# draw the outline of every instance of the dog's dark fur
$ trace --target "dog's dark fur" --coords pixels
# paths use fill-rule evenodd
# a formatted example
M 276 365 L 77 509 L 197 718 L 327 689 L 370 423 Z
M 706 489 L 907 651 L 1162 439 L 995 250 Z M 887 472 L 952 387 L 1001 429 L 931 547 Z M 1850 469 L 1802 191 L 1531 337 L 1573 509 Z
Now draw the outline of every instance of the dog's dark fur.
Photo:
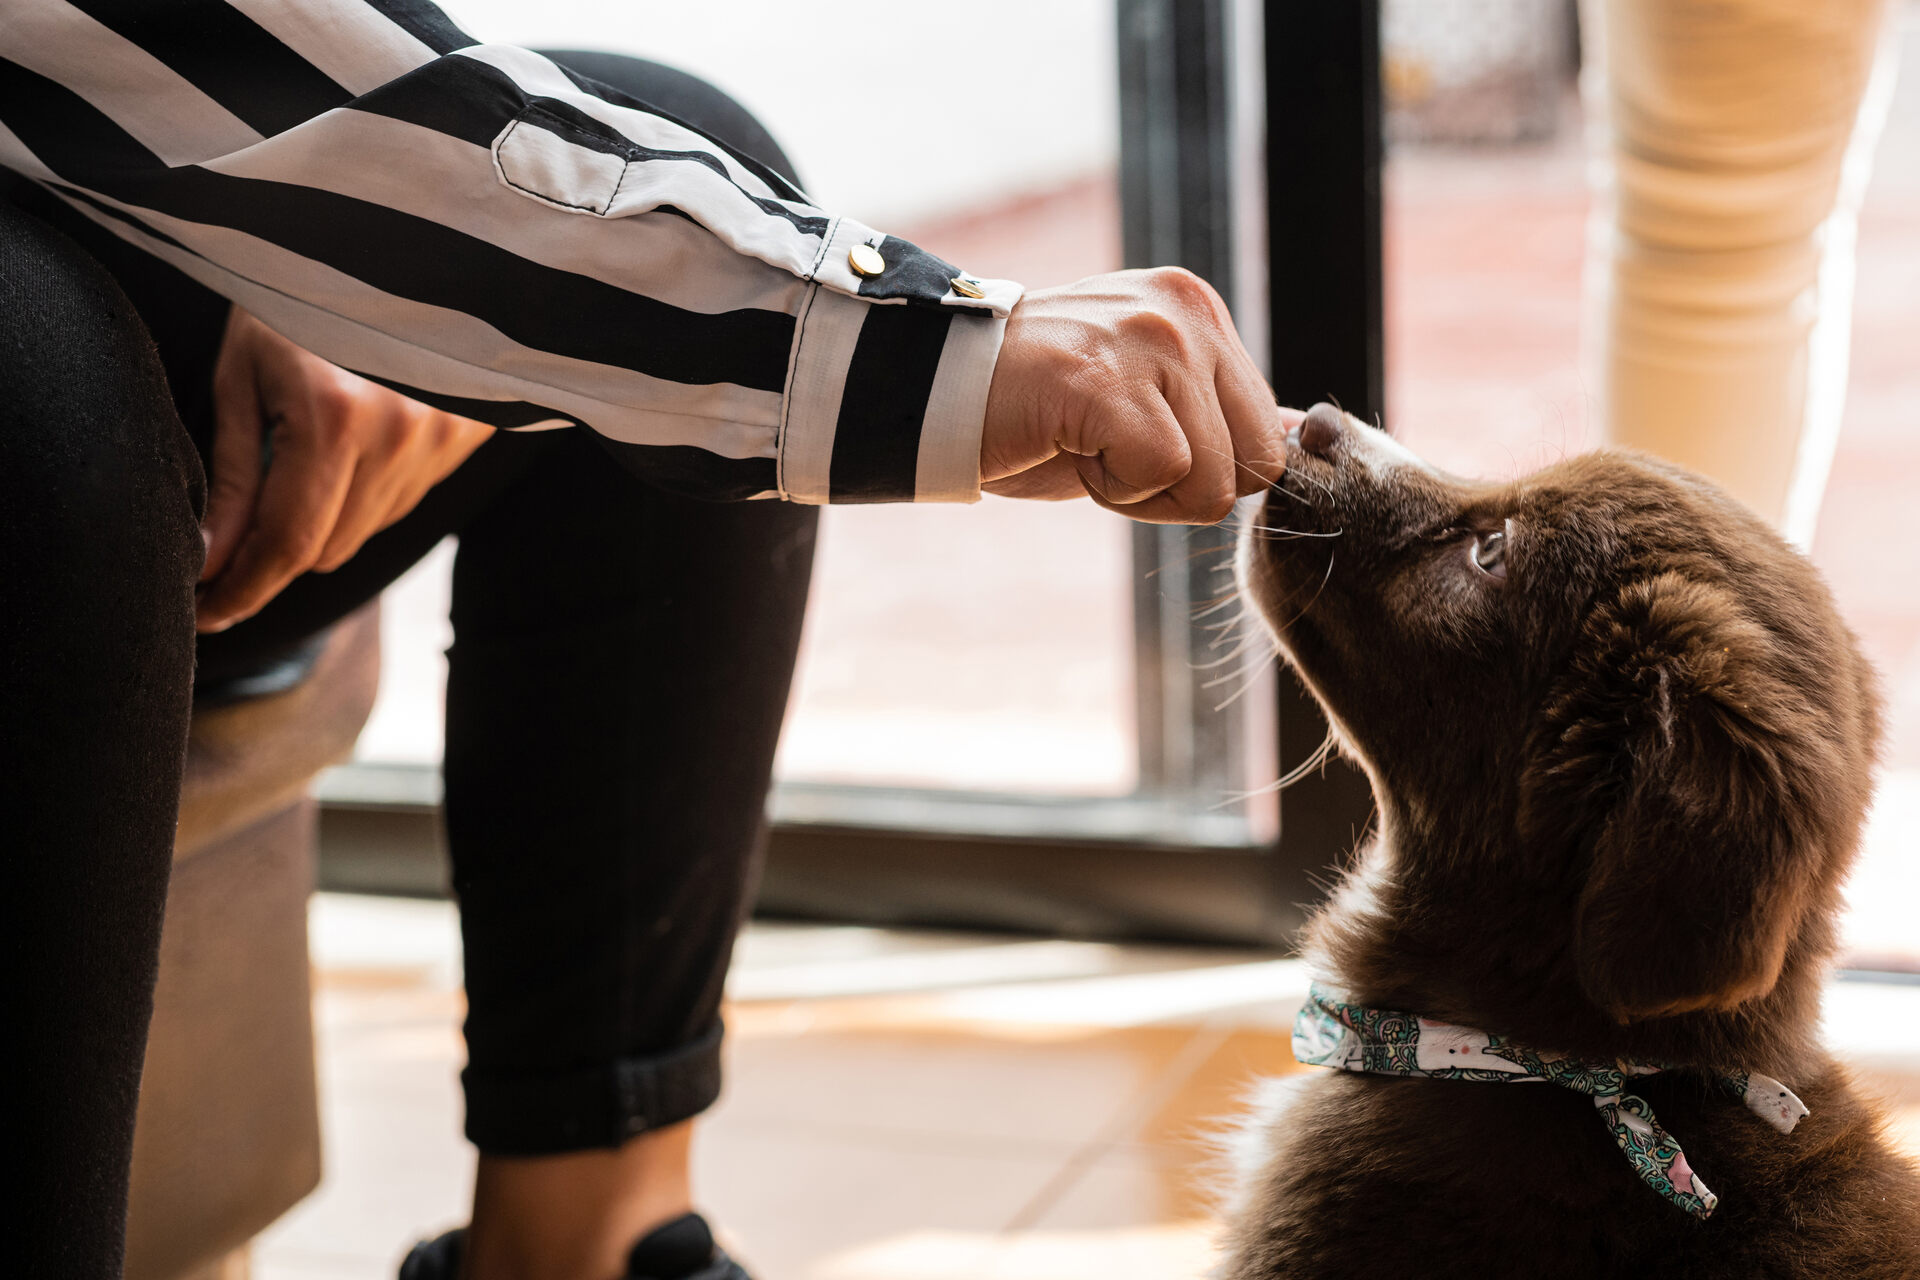
M 1705 1222 L 1685 1214 L 1637 1180 L 1587 1098 L 1564 1089 L 1315 1072 L 1255 1134 L 1259 1150 L 1233 1200 L 1224 1277 L 1421 1277 L 1831 1277 L 1911 1280 L 1920 1275 L 1920 1178 L 1881 1138 L 1875 1109 L 1817 1042 L 1819 989 L 1832 952 L 1840 886 L 1859 839 L 1879 730 L 1875 679 L 1814 570 L 1769 529 L 1705 481 L 1649 458 L 1604 452 L 1572 458 L 1514 484 L 1475 485 L 1438 474 L 1372 429 L 1320 405 L 1243 545 L 1243 582 L 1375 790 L 1378 829 L 1305 934 L 1315 969 L 1360 1002 L 1477 1028 L 1582 1058 L 1699 1066 L 1634 1082 L 1722 1203 Z M 1798 1091 L 1811 1113 L 1784 1136 L 1708 1083 L 1710 1067 L 1766 1072 Z M 1504 581 L 1473 563 L 1476 536 L 1509 530 Z

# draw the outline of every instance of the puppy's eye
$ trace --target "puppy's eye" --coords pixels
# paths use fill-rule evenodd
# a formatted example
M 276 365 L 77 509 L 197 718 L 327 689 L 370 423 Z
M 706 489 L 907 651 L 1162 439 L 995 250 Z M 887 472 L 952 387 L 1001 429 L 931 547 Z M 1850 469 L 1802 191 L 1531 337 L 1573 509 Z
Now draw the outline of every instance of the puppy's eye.
M 1506 578 L 1506 565 L 1505 556 L 1508 538 L 1506 530 L 1502 528 L 1480 533 L 1474 540 L 1471 550 L 1472 559 L 1477 568 L 1490 576 L 1500 579 Z

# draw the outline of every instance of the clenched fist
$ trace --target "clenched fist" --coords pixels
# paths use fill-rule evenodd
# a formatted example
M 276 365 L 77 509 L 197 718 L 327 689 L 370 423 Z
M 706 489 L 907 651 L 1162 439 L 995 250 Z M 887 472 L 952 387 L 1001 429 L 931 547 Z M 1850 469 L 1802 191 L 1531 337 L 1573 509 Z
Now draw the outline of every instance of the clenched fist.
M 981 448 L 982 488 L 991 493 L 1020 498 L 1065 498 L 1087 493 L 1103 506 L 1138 520 L 1163 523 L 1211 523 L 1226 517 L 1237 496 L 1263 490 L 1284 470 L 1285 434 L 1303 415 L 1280 407 L 1241 344 L 1221 298 L 1199 278 L 1176 267 L 1098 275 L 1072 285 L 1028 293 L 1011 313 L 991 385 Z

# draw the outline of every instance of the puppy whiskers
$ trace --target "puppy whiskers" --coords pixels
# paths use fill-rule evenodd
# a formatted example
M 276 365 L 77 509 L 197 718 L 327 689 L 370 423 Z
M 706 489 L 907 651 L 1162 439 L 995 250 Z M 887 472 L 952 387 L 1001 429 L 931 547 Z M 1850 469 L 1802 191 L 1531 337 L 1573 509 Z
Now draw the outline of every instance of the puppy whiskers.
M 1275 487 L 1297 501 L 1308 502 L 1306 497 L 1285 487 L 1288 480 L 1301 480 L 1317 488 L 1331 501 L 1334 496 L 1330 484 L 1326 481 L 1300 470 L 1290 469 L 1275 483 Z
M 1217 597 L 1213 600 L 1197 603 L 1191 615 L 1192 620 L 1196 621 L 1209 616 L 1234 603 L 1245 603 L 1237 591 Z M 1237 617 L 1232 621 L 1238 621 Z
M 1226 558 L 1225 566 L 1213 566 L 1213 571 L 1220 571 L 1222 567 L 1229 570 L 1232 568 L 1232 558 L 1236 549 L 1230 545 L 1225 547 L 1211 546 L 1205 547 L 1173 560 L 1165 562 L 1146 572 L 1144 578 L 1153 578 L 1168 569 L 1187 564 L 1209 554 L 1219 554 Z
M 1249 463 L 1222 450 L 1201 444 L 1200 449 L 1215 456 L 1226 458 L 1235 467 L 1247 472 L 1251 476 L 1260 481 L 1263 486 L 1274 483 Z M 1284 459 L 1274 460 L 1284 463 Z
M 1252 790 L 1232 794 L 1211 808 L 1217 809 L 1260 796 L 1279 792 L 1295 784 L 1310 774 L 1323 768 L 1331 759 L 1336 746 L 1336 738 L 1330 727 L 1320 745 L 1305 759 L 1274 782 Z
M 1331 531 L 1302 531 L 1274 526 L 1248 525 L 1247 530 L 1277 535 L 1273 540 L 1286 540 L 1292 538 L 1335 538 L 1344 534 L 1344 528 Z
M 1311 598 L 1283 624 L 1276 627 L 1276 631 L 1282 631 L 1300 620 L 1311 608 L 1325 588 L 1330 578 L 1335 559 L 1336 548 L 1330 546 L 1327 567 L 1319 584 Z

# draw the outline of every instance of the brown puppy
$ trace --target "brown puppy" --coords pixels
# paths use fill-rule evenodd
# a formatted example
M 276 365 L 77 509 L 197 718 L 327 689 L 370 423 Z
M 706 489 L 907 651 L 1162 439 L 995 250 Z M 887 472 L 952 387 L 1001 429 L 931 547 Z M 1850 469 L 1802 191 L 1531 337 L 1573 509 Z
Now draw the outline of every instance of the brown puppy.
M 1920 1176 L 1880 1139 L 1875 1111 L 1817 1040 L 1820 985 L 1832 952 L 1839 890 L 1862 828 L 1879 728 L 1873 675 L 1814 570 L 1768 528 L 1705 481 L 1649 458 L 1604 452 L 1573 458 L 1513 484 L 1473 484 L 1442 475 L 1380 433 L 1323 404 L 1299 428 L 1288 470 L 1242 542 L 1242 581 L 1375 790 L 1378 829 L 1305 933 L 1316 974 L 1357 1003 L 1475 1028 L 1592 1063 L 1645 1062 L 1680 1068 L 1633 1082 L 1720 1200 L 1710 1217 L 1689 1216 L 1638 1179 L 1588 1098 L 1565 1088 L 1317 1071 L 1285 1082 L 1254 1126 L 1229 1209 L 1227 1280 L 1638 1277 L 1920 1277 Z M 1712 1086 L 1714 1069 L 1763 1072 L 1798 1092 L 1810 1113 L 1785 1135 Z

